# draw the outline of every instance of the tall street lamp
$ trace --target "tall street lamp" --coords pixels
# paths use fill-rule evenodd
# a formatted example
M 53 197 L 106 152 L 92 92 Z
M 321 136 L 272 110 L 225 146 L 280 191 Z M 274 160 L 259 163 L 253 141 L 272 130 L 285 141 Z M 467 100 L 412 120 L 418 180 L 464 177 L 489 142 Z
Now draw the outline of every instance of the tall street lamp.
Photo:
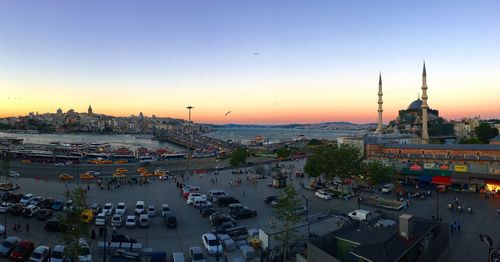
M 190 165 L 191 147 L 191 136 L 192 132 L 191 125 L 191 110 L 195 108 L 194 107 L 189 105 L 185 108 L 188 109 L 189 113 L 188 123 L 189 127 L 188 141 L 188 146 L 187 163 L 187 174 L 189 177 L 190 171 Z

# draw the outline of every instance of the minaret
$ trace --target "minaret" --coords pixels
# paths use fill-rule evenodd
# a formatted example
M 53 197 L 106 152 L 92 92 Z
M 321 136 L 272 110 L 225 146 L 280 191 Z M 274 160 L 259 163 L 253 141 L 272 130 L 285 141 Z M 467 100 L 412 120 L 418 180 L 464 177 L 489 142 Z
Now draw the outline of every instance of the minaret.
M 94 114 L 93 113 L 91 105 L 89 105 L 88 110 L 88 114 L 90 115 Z
M 426 75 L 425 60 L 423 65 L 422 84 L 422 98 L 421 96 L 422 102 L 422 107 L 421 105 L 422 111 L 422 142 L 426 144 L 427 144 L 429 140 L 428 129 L 428 115 L 427 110 L 429 107 L 427 103 L 428 95 L 427 97 L 427 92 Z
M 378 124 L 375 133 L 379 134 L 382 133 L 382 114 L 383 110 L 382 106 L 383 104 L 382 95 L 383 97 L 382 88 L 382 82 L 381 75 L 379 72 L 379 81 L 378 100 Z

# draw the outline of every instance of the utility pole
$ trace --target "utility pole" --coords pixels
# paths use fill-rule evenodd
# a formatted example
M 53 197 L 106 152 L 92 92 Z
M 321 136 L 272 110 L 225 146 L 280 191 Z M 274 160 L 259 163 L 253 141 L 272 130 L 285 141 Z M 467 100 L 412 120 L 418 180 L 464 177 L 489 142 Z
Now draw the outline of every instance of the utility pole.
M 192 133 L 191 124 L 191 110 L 195 108 L 194 107 L 189 105 L 185 108 L 189 110 L 188 126 L 189 124 L 188 130 L 189 134 L 188 135 L 188 146 L 187 163 L 187 174 L 189 177 L 190 171 L 190 166 L 191 148 L 191 137 Z
M 309 198 L 305 197 L 307 196 L 302 195 L 303 199 L 304 198 L 306 202 L 306 215 L 307 231 L 307 237 L 308 241 L 310 237 L 310 226 L 308 218 L 309 209 L 308 206 Z

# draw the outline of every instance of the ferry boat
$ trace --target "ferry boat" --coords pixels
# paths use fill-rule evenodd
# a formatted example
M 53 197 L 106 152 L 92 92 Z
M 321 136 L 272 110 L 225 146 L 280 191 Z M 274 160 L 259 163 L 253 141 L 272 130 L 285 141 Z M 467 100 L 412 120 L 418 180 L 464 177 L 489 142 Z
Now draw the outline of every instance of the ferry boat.
M 142 163 L 150 163 L 156 161 L 157 161 L 157 159 L 151 156 L 139 156 L 139 162 Z

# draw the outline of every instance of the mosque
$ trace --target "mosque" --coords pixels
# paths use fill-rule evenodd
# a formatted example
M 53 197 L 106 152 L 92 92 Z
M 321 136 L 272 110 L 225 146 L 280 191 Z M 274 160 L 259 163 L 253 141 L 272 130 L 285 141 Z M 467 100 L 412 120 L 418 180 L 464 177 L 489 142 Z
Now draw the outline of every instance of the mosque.
M 394 120 L 390 121 L 388 125 L 384 128 L 382 122 L 383 103 L 382 80 L 381 73 L 379 77 L 378 106 L 378 117 L 377 128 L 374 133 L 380 137 L 392 137 L 402 135 L 420 137 L 420 143 L 428 144 L 431 141 L 438 141 L 443 142 L 443 140 L 456 138 L 455 137 L 453 125 L 440 116 L 439 115 L 439 110 L 430 108 L 427 101 L 428 100 L 427 91 L 428 87 L 426 82 L 427 78 L 426 73 L 425 63 L 424 61 L 422 77 L 422 96 L 411 102 L 407 109 L 399 110 L 398 117 Z

